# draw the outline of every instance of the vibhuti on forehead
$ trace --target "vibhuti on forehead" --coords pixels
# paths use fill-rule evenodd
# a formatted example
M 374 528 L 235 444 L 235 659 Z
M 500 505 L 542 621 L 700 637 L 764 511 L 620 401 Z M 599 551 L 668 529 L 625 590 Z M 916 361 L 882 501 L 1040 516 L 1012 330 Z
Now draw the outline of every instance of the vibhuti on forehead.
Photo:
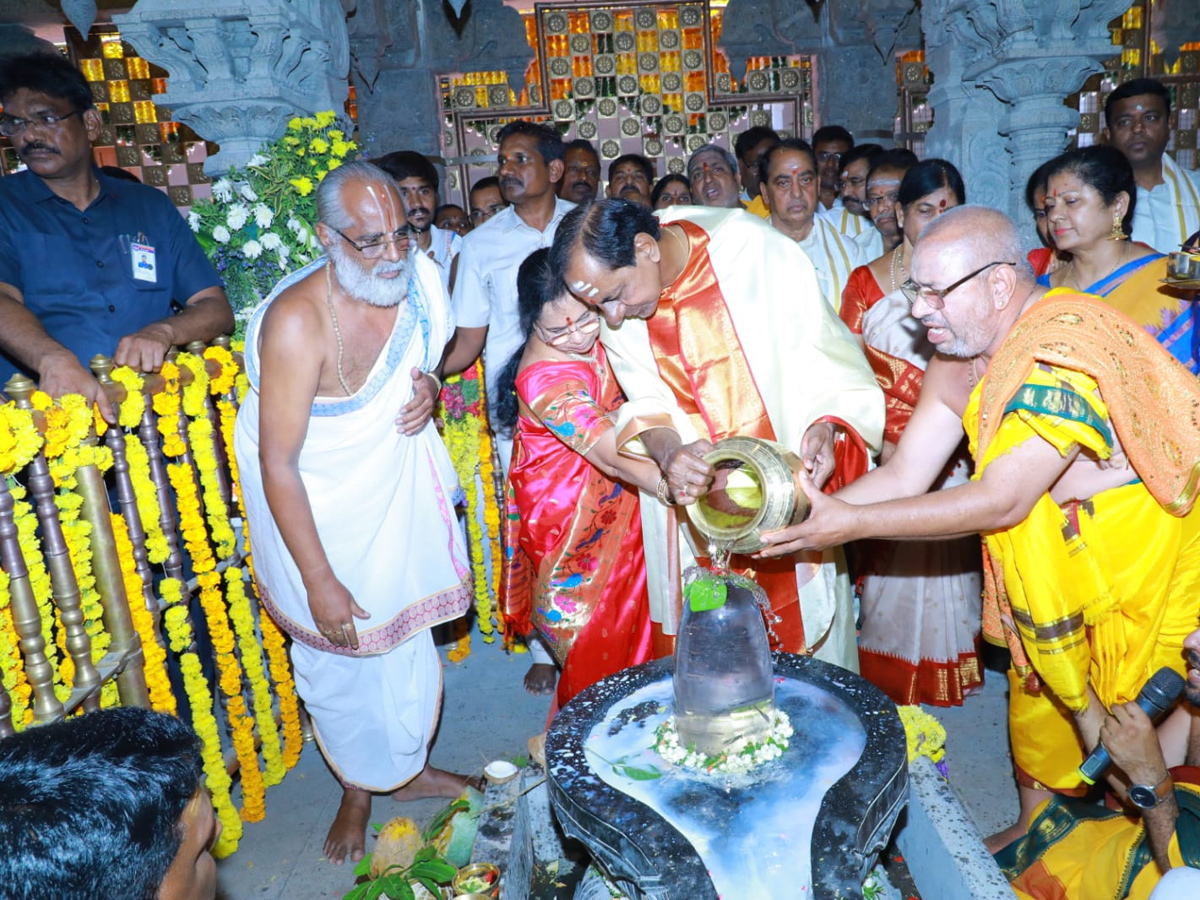
M 595 297 L 599 290 L 590 284 L 579 279 L 572 284 L 572 290 L 577 293 L 585 293 L 590 298 Z

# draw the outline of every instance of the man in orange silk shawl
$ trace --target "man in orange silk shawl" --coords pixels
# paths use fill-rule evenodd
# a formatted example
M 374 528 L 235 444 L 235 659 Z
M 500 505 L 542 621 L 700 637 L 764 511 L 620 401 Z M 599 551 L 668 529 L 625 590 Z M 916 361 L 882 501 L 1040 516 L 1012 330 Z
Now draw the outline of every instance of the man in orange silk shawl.
M 1076 768 L 1098 739 L 1099 725 L 1111 704 L 1132 701 L 1146 680 L 1163 665 L 1182 670 L 1181 644 L 1200 614 L 1200 515 L 1192 510 L 1200 472 L 1200 383 L 1139 326 L 1094 297 L 1037 287 L 1012 220 L 995 210 L 966 206 L 950 210 L 924 229 L 917 244 L 908 292 L 938 354 L 928 367 L 918 405 L 892 458 L 832 500 L 809 490 L 814 509 L 808 522 L 767 536 L 773 555 L 875 537 L 897 540 L 983 533 L 986 543 L 984 629 L 989 641 L 1007 642 L 1013 654 L 1009 721 L 1021 798 L 1021 821 L 991 842 L 995 850 L 1023 832 L 1034 807 L 1050 791 L 1078 791 L 1082 786 Z M 961 439 L 960 422 L 966 430 L 978 471 L 971 483 L 925 494 Z
M 821 294 L 813 265 L 795 243 L 755 217 L 738 210 L 683 207 L 651 214 L 617 201 L 603 201 L 565 217 L 552 250 L 552 264 L 578 299 L 599 309 L 607 325 L 600 335 L 628 401 L 617 413 L 618 445 L 626 452 L 651 455 L 667 475 L 659 491 L 670 499 L 692 501 L 709 480 L 701 456 L 710 442 L 737 435 L 775 440 L 810 463 L 818 480 L 848 481 L 867 469 L 869 455 L 879 450 L 884 417 L 883 398 L 862 352 Z M 734 557 L 733 568 L 754 576 L 770 597 L 776 648 L 803 653 L 858 671 L 850 587 L 841 552 L 800 553 L 795 559 L 766 561 Z M 668 540 L 677 541 L 683 566 L 691 564 L 703 547 L 689 527 L 669 535 L 668 510 L 656 497 L 643 495 L 641 506 L 652 620 L 661 638 L 677 631 L 667 556 Z

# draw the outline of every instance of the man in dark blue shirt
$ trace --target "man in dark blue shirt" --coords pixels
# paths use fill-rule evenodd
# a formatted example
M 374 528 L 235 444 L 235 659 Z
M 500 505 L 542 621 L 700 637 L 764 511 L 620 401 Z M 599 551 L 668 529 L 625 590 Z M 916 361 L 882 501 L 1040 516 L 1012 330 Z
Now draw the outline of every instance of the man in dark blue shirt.
M 53 396 L 75 392 L 97 401 L 107 419 L 113 413 L 86 365 L 97 352 L 144 372 L 158 371 L 169 348 L 196 340 L 207 341 L 234 328 L 234 318 L 220 280 L 184 220 L 165 195 L 152 187 L 124 182 L 100 173 L 92 161 L 91 145 L 103 123 L 84 77 L 72 64 L 59 56 L 42 54 L 0 61 L 0 132 L 9 137 L 27 170 L 0 179 L 0 386 L 16 368 L 36 375 L 41 388 Z

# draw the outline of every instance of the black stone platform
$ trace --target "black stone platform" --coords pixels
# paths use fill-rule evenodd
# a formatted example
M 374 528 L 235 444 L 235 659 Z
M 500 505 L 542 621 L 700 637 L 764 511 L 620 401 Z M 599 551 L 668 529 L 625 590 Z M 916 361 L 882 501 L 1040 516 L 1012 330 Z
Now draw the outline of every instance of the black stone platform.
M 660 900 L 717 900 L 718 896 L 699 853 L 682 833 L 648 806 L 606 783 L 591 766 L 584 744 L 596 725 L 609 717 L 611 709 L 636 691 L 671 678 L 670 659 L 651 662 L 609 677 L 580 693 L 557 716 L 547 738 L 548 782 L 551 803 L 565 833 L 582 841 L 632 895 Z M 776 677 L 810 684 L 844 703 L 857 716 L 865 735 L 865 746 L 851 769 L 825 792 L 813 828 L 811 842 L 811 896 L 819 900 L 861 897 L 861 883 L 890 836 L 897 817 L 907 798 L 907 748 L 904 730 L 893 703 L 868 681 L 841 668 L 793 654 L 773 654 Z M 689 794 L 687 802 L 731 810 L 752 799 L 753 791 L 716 790 L 701 785 Z M 794 746 L 802 740 L 807 726 L 793 715 Z M 792 765 L 799 765 L 803 758 L 793 753 Z M 771 838 L 763 834 L 764 850 Z

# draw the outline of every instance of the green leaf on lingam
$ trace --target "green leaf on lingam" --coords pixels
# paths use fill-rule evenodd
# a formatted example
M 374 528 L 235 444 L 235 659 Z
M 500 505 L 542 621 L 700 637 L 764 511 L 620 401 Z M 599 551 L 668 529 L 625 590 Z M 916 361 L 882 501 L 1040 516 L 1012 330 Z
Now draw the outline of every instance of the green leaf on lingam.
M 723 606 L 727 597 L 727 587 L 724 582 L 710 579 L 703 579 L 692 582 L 685 589 L 685 597 L 689 603 L 692 612 L 699 612 L 717 609 Z
M 625 764 L 614 764 L 613 767 L 615 773 L 637 781 L 647 781 L 657 779 L 662 777 L 662 773 L 656 767 L 652 766 L 645 768 L 636 767 Z

